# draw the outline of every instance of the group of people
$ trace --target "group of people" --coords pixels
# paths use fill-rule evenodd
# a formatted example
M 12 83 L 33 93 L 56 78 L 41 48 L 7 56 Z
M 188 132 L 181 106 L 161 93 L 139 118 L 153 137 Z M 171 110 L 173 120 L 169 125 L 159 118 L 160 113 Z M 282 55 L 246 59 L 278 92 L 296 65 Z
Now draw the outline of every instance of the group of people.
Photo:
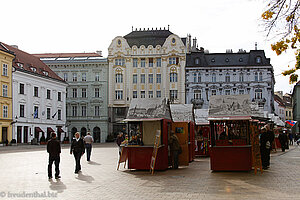
M 78 174 L 79 171 L 81 171 L 81 165 L 80 163 L 81 157 L 85 152 L 86 150 L 87 156 L 87 161 L 90 161 L 92 146 L 93 141 L 93 137 L 92 137 L 89 132 L 85 137 L 80 137 L 80 133 L 76 132 L 71 144 L 70 150 L 70 154 L 73 154 L 75 159 L 75 174 Z M 55 165 L 55 178 L 57 179 L 61 178 L 60 173 L 59 167 L 60 159 L 61 147 L 60 143 L 61 142 L 56 139 L 56 133 L 52 131 L 51 135 L 51 139 L 47 141 L 47 152 L 49 153 L 48 172 L 48 177 L 49 179 L 53 178 L 52 175 L 52 168 L 53 162 Z

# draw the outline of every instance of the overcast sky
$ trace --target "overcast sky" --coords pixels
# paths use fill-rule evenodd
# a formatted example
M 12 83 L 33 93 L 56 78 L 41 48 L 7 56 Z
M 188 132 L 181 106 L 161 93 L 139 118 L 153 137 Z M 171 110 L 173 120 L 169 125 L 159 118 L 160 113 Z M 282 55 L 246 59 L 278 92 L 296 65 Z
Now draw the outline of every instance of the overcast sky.
M 231 48 L 235 52 L 241 49 L 248 51 L 255 49 L 255 42 L 258 42 L 258 49 L 264 49 L 273 66 L 276 83 L 275 90 L 282 90 L 286 92 L 291 92 L 293 86 L 288 84 L 288 78 L 279 74 L 289 65 L 293 66 L 295 62 L 295 57 L 292 52 L 278 56 L 270 49 L 271 39 L 266 39 L 260 16 L 267 4 L 268 0 L 193 0 L 189 1 L 173 0 L 153 0 L 149 1 L 135 0 L 109 0 L 105 1 L 97 0 L 3 0 L 1 4 L 1 22 L 0 41 L 12 45 L 18 45 L 20 49 L 30 53 L 93 52 L 100 50 L 107 56 L 107 50 L 113 38 L 117 36 L 123 36 L 131 32 L 132 28 L 147 28 L 166 27 L 170 24 L 170 31 L 183 38 L 189 34 L 198 39 L 198 44 L 213 53 L 222 53 Z

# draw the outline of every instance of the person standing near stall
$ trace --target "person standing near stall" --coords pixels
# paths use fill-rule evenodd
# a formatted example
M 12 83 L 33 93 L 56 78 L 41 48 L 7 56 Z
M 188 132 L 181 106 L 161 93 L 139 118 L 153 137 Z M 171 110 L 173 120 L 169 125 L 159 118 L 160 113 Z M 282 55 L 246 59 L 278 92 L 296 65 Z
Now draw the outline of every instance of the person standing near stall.
M 80 160 L 82 155 L 85 153 L 85 149 L 83 140 L 84 139 L 80 138 L 80 133 L 78 132 L 75 133 L 75 137 L 72 141 L 70 152 L 71 155 L 73 153 L 75 160 L 76 164 L 75 171 L 76 175 L 81 169 Z
M 86 149 L 87 161 L 90 161 L 90 158 L 92 149 L 92 145 L 93 141 L 94 141 L 92 135 L 91 137 L 90 132 L 88 132 L 86 136 L 85 136 L 83 140 L 84 140 Z
M 179 162 L 178 164 L 179 159 L 178 159 L 181 149 L 179 142 L 179 140 L 174 131 L 171 131 L 171 136 L 169 140 L 170 149 L 171 153 L 172 161 L 172 165 L 173 169 L 178 169 L 178 168 Z

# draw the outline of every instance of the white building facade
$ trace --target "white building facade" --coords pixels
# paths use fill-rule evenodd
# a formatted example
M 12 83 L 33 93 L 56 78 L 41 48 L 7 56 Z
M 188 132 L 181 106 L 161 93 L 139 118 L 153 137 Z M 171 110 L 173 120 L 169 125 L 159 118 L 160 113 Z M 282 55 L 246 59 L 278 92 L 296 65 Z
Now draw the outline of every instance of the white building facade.
M 125 131 L 125 126 L 121 121 L 125 118 L 130 103 L 132 99 L 141 99 L 162 98 L 166 98 L 170 99 L 171 103 L 185 103 L 185 70 L 186 40 L 179 37 L 168 30 L 147 30 L 135 30 L 123 37 L 119 36 L 113 39 L 108 49 L 109 73 L 109 96 L 108 100 L 109 122 L 109 130 L 111 134 L 116 134 L 120 131 Z
M 50 135 L 53 131 L 57 133 L 57 138 L 62 141 L 65 137 L 65 132 L 67 132 L 65 125 L 66 123 L 66 91 L 67 83 L 57 76 L 53 71 L 37 58 L 16 48 L 7 45 L 7 48 L 15 53 L 16 57 L 13 63 L 13 72 L 12 76 L 13 82 L 12 88 L 13 94 L 13 139 L 16 139 L 16 143 L 29 143 L 34 140 L 36 142 L 45 141 L 51 137 Z
M 266 58 L 265 54 L 263 50 L 251 50 L 249 53 L 241 50 L 237 53 L 228 52 L 226 53 L 206 53 L 202 49 L 202 51 L 187 53 L 186 76 L 186 103 L 193 103 L 198 108 L 208 109 L 210 96 L 215 95 L 228 95 L 249 94 L 252 102 L 257 102 L 259 106 L 270 113 L 274 113 L 274 86 L 275 82 L 273 68 L 270 63 L 270 59 Z

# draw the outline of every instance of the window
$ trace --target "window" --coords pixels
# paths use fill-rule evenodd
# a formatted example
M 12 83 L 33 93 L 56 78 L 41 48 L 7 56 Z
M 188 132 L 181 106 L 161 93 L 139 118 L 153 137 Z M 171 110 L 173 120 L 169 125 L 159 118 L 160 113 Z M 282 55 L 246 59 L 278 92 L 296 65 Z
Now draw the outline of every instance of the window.
M 123 83 L 123 74 L 116 74 L 116 83 Z
M 141 67 L 145 67 L 146 61 L 145 63 L 145 58 L 142 58 L 141 61 Z
M 61 101 L 61 92 L 58 92 L 58 101 Z
M 81 116 L 85 117 L 86 115 L 87 117 L 87 107 L 85 106 L 81 106 Z
M 68 74 L 66 73 L 64 73 L 63 77 L 64 81 L 68 81 Z
M 47 108 L 47 119 L 50 119 L 51 113 L 51 109 L 49 108 Z
M 193 77 L 194 81 L 192 81 L 196 83 L 197 81 L 197 74 L 195 73 L 194 72 Z
M 202 99 L 202 94 L 201 90 L 195 90 L 194 93 L 194 99 Z
M 263 79 L 263 75 L 261 71 L 259 74 L 259 81 L 261 82 Z
M 156 91 L 156 96 L 157 98 L 161 98 L 161 91 Z
M 122 90 L 119 90 L 115 91 L 115 97 L 118 101 L 119 100 L 123 99 L 123 91 Z
M 100 81 L 100 74 L 99 73 L 95 73 L 95 81 Z
M 225 95 L 230 95 L 230 90 L 225 90 Z
M 20 94 L 24 94 L 25 92 L 25 88 L 24 84 L 20 83 L 19 88 L 19 92 Z
M 115 59 L 115 65 L 122 66 L 126 65 L 125 64 L 125 59 L 123 58 L 119 58 L 121 59 Z
M 174 64 L 178 64 L 179 59 L 176 57 L 170 57 L 169 59 L 169 63 L 170 65 Z
M 86 73 L 82 73 L 82 81 L 86 81 Z
M 100 116 L 100 106 L 95 106 L 95 108 L 94 112 L 95 116 Z
M 125 116 L 126 114 L 126 108 L 118 107 L 116 108 L 115 109 L 115 115 L 118 116 Z
M 72 106 L 72 116 L 75 117 L 77 116 L 77 106 Z
M 61 120 L 61 110 L 59 108 L 58 113 L 58 120 Z
M 176 90 L 170 90 L 170 98 L 171 100 L 178 99 L 178 91 Z
M 161 58 L 156 58 L 156 65 L 157 67 L 161 67 Z
M 43 74 L 47 76 L 50 74 L 46 71 L 43 71 Z
M 4 105 L 3 108 L 3 118 L 8 118 L 8 106 Z
M 258 73 L 256 71 L 254 75 L 255 75 L 255 81 L 258 82 Z
M 239 76 L 239 82 L 243 82 L 244 81 L 244 77 L 243 73 L 240 73 Z
M 170 73 L 170 82 L 177 82 L 177 73 Z
M 82 98 L 86 98 L 87 96 L 87 89 L 86 88 L 82 88 L 81 93 Z
M 8 76 L 8 65 L 7 64 L 3 64 L 3 68 L 2 75 L 4 76 Z
M 212 96 L 216 95 L 217 90 L 216 92 L 216 90 L 211 90 L 211 94 Z
M 34 87 L 34 97 L 38 97 L 38 87 Z
M 148 83 L 153 83 L 153 74 L 149 74 L 149 78 L 148 76 L 149 80 L 148 78 Z
M 291 111 L 289 111 L 289 117 L 291 117 Z
M 215 84 L 216 80 L 216 74 L 214 72 L 212 75 L 212 82 L 214 82 Z
M 39 107 L 38 106 L 34 106 L 34 112 L 33 116 L 34 118 L 38 118 L 39 116 Z
M 261 63 L 261 58 L 262 57 L 258 56 L 256 58 L 256 63 L 259 64 Z
M 77 73 L 73 73 L 73 82 L 76 82 L 77 80 Z
M 200 59 L 198 58 L 195 59 L 195 63 L 197 66 L 200 62 Z
M 201 81 L 201 74 L 199 72 L 198 77 L 198 83 L 202 82 Z
M 133 67 L 138 67 L 138 59 L 137 58 L 133 58 Z
M 137 75 L 135 73 L 133 76 L 133 84 L 136 84 L 137 82 Z
M 148 62 L 149 60 L 149 67 L 153 67 L 153 58 L 149 58 Z
M 73 98 L 77 98 L 77 89 L 75 88 L 73 88 Z
M 141 83 L 145 83 L 145 74 L 141 74 Z
M 25 117 L 25 105 L 20 104 L 20 116 L 18 117 Z
M 244 90 L 239 90 L 239 95 L 243 95 L 244 94 Z
M 153 91 L 150 91 L 148 92 L 149 98 L 153 98 Z
M 95 97 L 99 98 L 97 97 L 100 97 L 100 89 L 99 88 L 96 88 L 94 89 Z
M 141 98 L 145 98 L 145 91 L 141 91 Z
M 3 94 L 2 92 L 3 96 L 4 97 L 8 97 L 8 86 L 6 85 L 1 86 L 3 87 L 3 92 L 2 90 Z
M 47 89 L 47 93 L 46 97 L 47 99 L 51 99 L 51 90 Z
M 157 83 L 161 83 L 161 74 L 156 74 L 156 81 Z
M 230 76 L 228 72 L 225 77 L 225 82 L 228 82 L 226 83 L 230 82 Z
M 262 89 L 256 89 L 255 92 L 255 99 L 262 99 Z
M 137 98 L 137 91 L 133 91 L 133 98 Z
M 34 72 L 36 72 L 36 68 L 34 67 L 29 68 Z

